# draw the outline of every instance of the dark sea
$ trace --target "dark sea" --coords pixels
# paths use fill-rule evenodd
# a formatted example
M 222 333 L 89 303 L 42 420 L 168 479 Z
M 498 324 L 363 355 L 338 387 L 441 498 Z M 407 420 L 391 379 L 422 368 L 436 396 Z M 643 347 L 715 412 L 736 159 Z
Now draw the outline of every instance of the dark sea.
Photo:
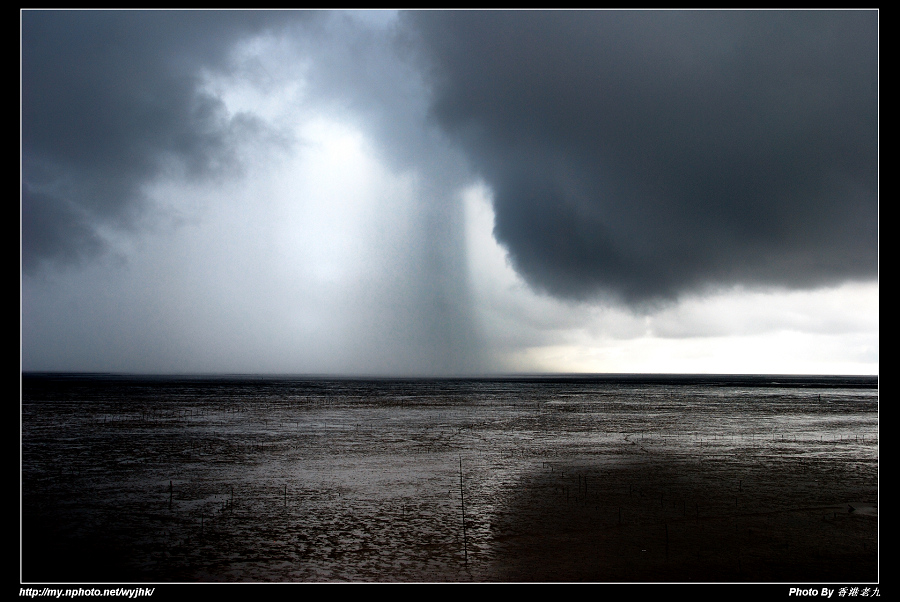
M 32 583 L 597 581 L 604 582 L 785 582 L 816 580 L 856 585 L 878 581 L 878 382 L 876 377 L 621 375 L 616 376 L 452 379 L 350 379 L 299 377 L 165 377 L 25 373 L 21 380 L 21 579 Z

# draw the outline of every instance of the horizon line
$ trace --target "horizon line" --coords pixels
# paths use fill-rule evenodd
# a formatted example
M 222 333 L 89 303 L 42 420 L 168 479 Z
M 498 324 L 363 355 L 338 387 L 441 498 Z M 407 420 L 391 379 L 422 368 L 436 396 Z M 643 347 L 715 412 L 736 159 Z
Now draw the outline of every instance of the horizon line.
M 273 372 L 151 372 L 105 371 L 51 370 L 20 370 L 20 376 L 32 375 L 143 377 L 188 377 L 235 378 L 245 377 L 264 378 L 319 378 L 358 380 L 363 379 L 425 379 L 440 380 L 469 379 L 500 379 L 581 378 L 634 377 L 733 377 L 800 378 L 879 378 L 879 374 L 791 373 L 749 373 L 677 372 L 514 372 L 441 374 L 333 373 Z

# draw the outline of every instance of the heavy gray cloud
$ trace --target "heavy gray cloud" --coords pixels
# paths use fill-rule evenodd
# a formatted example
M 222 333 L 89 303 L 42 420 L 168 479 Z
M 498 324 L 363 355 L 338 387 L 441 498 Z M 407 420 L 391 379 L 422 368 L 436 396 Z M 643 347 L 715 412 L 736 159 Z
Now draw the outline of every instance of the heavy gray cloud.
M 169 169 L 196 178 L 235 169 L 232 150 L 237 139 L 263 126 L 248 115 L 227 115 L 220 100 L 199 90 L 198 79 L 202 68 L 224 67 L 234 41 L 277 23 L 284 14 L 248 12 L 140 11 L 23 11 L 22 16 L 22 207 L 23 269 L 31 273 L 43 262 L 72 263 L 93 256 L 106 246 L 96 227 L 104 224 L 131 225 L 142 210 L 141 184 Z
M 588 298 L 606 291 L 632 302 L 673 296 L 710 285 L 741 283 L 807 287 L 875 276 L 877 245 L 877 15 L 874 11 L 739 11 L 413 12 L 400 15 L 412 40 L 405 48 L 413 63 L 385 68 L 395 58 L 377 38 L 393 30 L 353 26 L 350 19 L 322 13 L 25 11 L 22 15 L 23 267 L 32 272 L 41 261 L 75 262 L 104 248 L 99 224 L 129 225 L 142 207 L 141 185 L 168 169 L 193 177 L 236 171 L 232 150 L 240 136 L 265 127 L 249 115 L 228 115 L 219 98 L 199 91 L 201 69 L 224 69 L 236 41 L 287 22 L 317 22 L 318 28 L 294 31 L 306 56 L 315 56 L 309 76 L 316 94 L 333 97 L 357 114 L 394 159 L 424 171 L 443 196 L 461 177 L 456 166 L 431 152 L 435 142 L 408 113 L 424 101 L 412 65 L 425 66 L 423 85 L 431 85 L 431 113 L 493 189 L 497 239 L 508 249 L 515 267 L 533 286 L 563 297 Z
M 332 12 L 101 12 L 25 11 L 23 15 L 23 160 L 22 245 L 27 305 L 59 320 L 67 316 L 56 299 L 101 291 L 111 297 L 94 301 L 92 307 L 110 307 L 104 322 L 115 323 L 112 314 L 128 315 L 117 328 L 124 333 L 139 324 L 130 344 L 146 357 L 136 369 L 170 370 L 177 341 L 190 351 L 176 369 L 211 370 L 344 370 L 395 374 L 473 372 L 482 370 L 468 299 L 463 214 L 457 193 L 468 174 L 461 157 L 426 119 L 427 102 L 421 75 L 397 51 L 393 15 Z M 238 89 L 277 106 L 278 121 L 297 142 L 279 159 L 291 163 L 301 156 L 315 157 L 300 131 L 309 120 L 346 124 L 372 144 L 372 158 L 413 182 L 415 200 L 389 199 L 383 183 L 364 181 L 348 200 L 315 191 L 326 182 L 295 163 L 293 175 L 253 154 L 278 124 L 263 121 L 264 106 L 235 111 L 229 103 Z M 129 267 L 98 283 L 108 269 L 93 260 L 153 217 L 154 185 L 167 186 L 163 204 L 189 212 L 192 184 L 214 187 L 231 177 L 234 187 L 223 186 L 218 206 L 197 221 L 204 225 L 167 234 L 172 257 L 144 236 L 138 253 L 123 243 L 122 255 Z M 285 226 L 284 215 L 306 206 L 310 215 L 328 214 L 315 204 L 335 204 L 334 223 L 296 223 L 294 235 L 308 240 L 281 246 L 273 233 Z M 28 364 L 58 366 L 61 360 L 32 359 L 31 349 L 53 349 L 42 320 L 25 317 Z M 115 361 L 129 355 L 104 334 L 101 345 L 74 361 Z M 272 183 L 272 199 L 237 191 L 241 182 L 258 191 L 263 172 L 294 185 Z M 46 264 L 84 264 L 77 270 L 61 270 L 49 279 L 32 278 Z M 159 325 L 148 334 L 134 313 L 148 304 Z M 260 351 L 241 338 L 274 330 L 276 334 Z M 335 265 L 335 280 L 353 273 L 353 281 L 332 282 L 311 274 Z M 368 202 L 380 204 L 363 229 L 356 223 Z M 349 169 L 334 179 L 353 179 L 354 152 L 349 149 L 343 159 Z M 196 248 L 182 237 L 199 237 L 213 229 L 215 238 Z M 236 206 L 247 215 L 238 224 L 227 217 Z M 183 293 L 180 282 L 194 269 L 198 274 Z M 239 359 L 213 360 L 209 347 Z
M 875 277 L 877 269 L 877 103 L 878 13 L 873 11 L 645 12 L 415 12 L 402 15 L 417 41 L 433 86 L 432 115 L 466 152 L 473 166 L 494 190 L 495 237 L 508 249 L 515 267 L 533 286 L 563 297 L 586 298 L 609 293 L 634 303 L 673 298 L 684 292 L 734 283 L 807 287 Z

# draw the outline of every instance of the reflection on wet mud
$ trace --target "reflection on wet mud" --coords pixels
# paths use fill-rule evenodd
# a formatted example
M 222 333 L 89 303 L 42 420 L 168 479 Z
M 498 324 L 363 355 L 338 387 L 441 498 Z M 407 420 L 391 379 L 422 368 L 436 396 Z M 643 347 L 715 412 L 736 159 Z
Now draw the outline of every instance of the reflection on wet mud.
M 748 386 L 744 384 L 605 382 L 583 380 L 481 381 L 170 380 L 82 379 L 74 382 L 34 378 L 24 383 L 22 408 L 23 578 L 27 581 L 752 581 L 877 580 L 878 389 L 852 386 Z

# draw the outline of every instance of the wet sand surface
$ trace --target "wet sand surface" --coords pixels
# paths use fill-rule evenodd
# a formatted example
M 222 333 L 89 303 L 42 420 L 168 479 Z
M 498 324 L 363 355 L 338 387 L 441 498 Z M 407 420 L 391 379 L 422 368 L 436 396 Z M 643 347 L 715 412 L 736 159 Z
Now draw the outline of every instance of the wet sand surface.
M 455 383 L 429 387 L 332 390 L 273 389 L 256 395 L 231 387 L 126 391 L 26 397 L 23 403 L 23 580 L 30 582 L 310 582 L 331 581 L 870 582 L 878 581 L 878 515 L 877 392 L 861 390 L 729 389 L 650 387 Z
M 764 471 L 751 464 L 725 465 L 709 461 L 706 466 L 686 466 L 657 458 L 623 467 L 600 469 L 591 465 L 569 466 L 561 476 L 543 476 L 516 503 L 510 515 L 520 527 L 510 524 L 505 536 L 497 536 L 498 558 L 493 572 L 503 581 L 691 582 L 830 582 L 877 581 L 877 518 L 874 505 L 853 501 L 852 505 L 838 500 L 861 492 L 846 485 L 850 475 L 839 475 L 829 465 L 786 465 Z

